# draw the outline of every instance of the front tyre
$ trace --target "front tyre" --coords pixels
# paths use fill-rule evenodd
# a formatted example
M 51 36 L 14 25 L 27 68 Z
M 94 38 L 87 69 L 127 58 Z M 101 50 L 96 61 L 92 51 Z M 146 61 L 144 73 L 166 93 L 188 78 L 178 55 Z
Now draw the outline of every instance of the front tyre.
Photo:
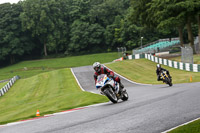
M 172 83 L 172 81 L 169 77 L 167 80 L 168 85 L 170 86 L 174 85 Z
M 127 101 L 129 97 L 127 91 L 123 91 L 125 92 L 122 92 L 122 98 L 120 98 L 124 101 Z
M 172 86 L 173 85 L 172 82 L 167 83 L 170 85 L 168 86 Z
M 104 89 L 104 93 L 108 98 L 108 99 L 114 103 L 117 103 L 118 101 L 118 99 L 114 92 L 111 88 L 106 88 L 108 89 Z

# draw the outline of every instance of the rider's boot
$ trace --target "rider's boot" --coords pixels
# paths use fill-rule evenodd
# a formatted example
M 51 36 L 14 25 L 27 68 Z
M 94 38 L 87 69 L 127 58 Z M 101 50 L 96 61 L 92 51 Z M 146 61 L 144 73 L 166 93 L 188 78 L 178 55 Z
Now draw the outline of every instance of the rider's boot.
M 120 89 L 121 91 L 125 91 L 124 86 L 121 82 L 119 83 Z

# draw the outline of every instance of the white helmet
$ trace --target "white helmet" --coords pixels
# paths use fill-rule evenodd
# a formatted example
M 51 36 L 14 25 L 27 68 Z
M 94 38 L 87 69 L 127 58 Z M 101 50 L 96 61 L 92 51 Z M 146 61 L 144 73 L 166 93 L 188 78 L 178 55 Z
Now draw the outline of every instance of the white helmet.
M 157 68 L 161 68 L 161 65 L 159 64 L 157 64 Z
M 93 68 L 97 73 L 101 71 L 101 64 L 99 62 L 95 62 L 93 65 Z

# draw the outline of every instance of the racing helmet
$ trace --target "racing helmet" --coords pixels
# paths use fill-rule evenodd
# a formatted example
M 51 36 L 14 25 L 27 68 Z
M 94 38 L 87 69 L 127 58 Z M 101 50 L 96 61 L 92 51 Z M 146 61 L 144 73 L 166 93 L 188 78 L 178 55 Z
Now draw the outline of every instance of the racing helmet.
M 157 64 L 157 69 L 160 69 L 161 67 L 161 65 L 159 64 Z
M 98 74 L 101 70 L 101 64 L 99 62 L 95 62 L 93 65 L 93 68 Z

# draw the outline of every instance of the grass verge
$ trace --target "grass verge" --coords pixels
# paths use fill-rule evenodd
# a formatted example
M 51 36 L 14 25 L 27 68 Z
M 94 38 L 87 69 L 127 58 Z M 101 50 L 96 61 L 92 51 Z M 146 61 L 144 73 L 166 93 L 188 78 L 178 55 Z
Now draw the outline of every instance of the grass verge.
M 193 122 L 188 124 L 175 129 L 167 133 L 200 133 L 200 120 L 197 120 Z
M 159 82 L 157 81 L 156 68 L 156 63 L 153 62 L 146 59 L 141 59 L 137 60 L 128 60 L 120 62 L 113 63 L 111 64 L 107 64 L 108 67 L 125 77 L 131 80 L 139 83 L 152 84 L 160 84 L 163 82 L 159 81 Z M 177 69 L 162 65 L 162 67 L 168 69 L 172 77 L 173 81 L 173 83 L 189 83 L 190 81 L 190 76 L 192 76 L 192 82 L 200 82 L 200 73 L 190 72 Z
M 5 86 L 8 82 L 9 81 L 1 83 L 0 84 L 0 89 Z
M 79 56 L 75 56 L 62 58 L 46 59 L 39 60 L 25 61 L 0 69 L 0 80 L 8 79 L 13 77 L 14 76 L 18 75 L 22 78 L 27 78 L 38 74 L 41 73 L 50 71 L 63 68 L 77 67 L 80 66 L 91 65 L 96 61 L 98 61 L 102 63 L 110 62 L 117 58 L 118 58 L 118 53 L 116 52 L 112 53 L 107 53 L 95 54 Z
M 99 95 L 81 91 L 70 70 L 70 69 L 66 68 L 66 69 L 55 70 L 55 71 L 43 73 L 29 78 L 23 79 L 18 80 L 8 92 L 4 96 L 0 97 L 0 124 L 3 124 L 15 121 L 31 118 L 35 117 L 37 109 L 39 109 L 41 115 L 43 115 L 70 109 L 82 106 L 84 106 L 98 103 L 107 102 L 108 100 L 106 97 Z

